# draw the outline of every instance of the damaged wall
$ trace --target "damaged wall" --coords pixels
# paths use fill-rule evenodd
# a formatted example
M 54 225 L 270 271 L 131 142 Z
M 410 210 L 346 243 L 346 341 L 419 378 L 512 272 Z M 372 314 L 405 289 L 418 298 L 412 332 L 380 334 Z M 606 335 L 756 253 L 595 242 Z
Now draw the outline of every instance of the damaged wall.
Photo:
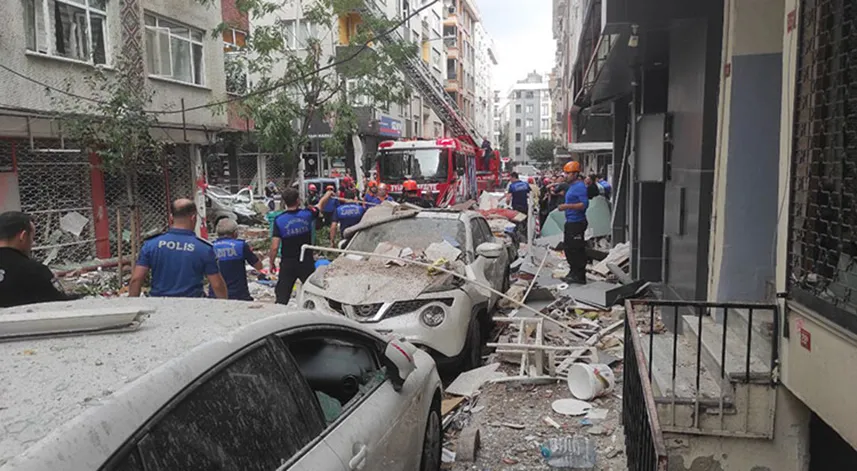
M 809 461 L 809 428 L 810 412 L 800 401 L 785 388 L 779 386 L 776 405 L 774 440 L 769 440 L 693 435 L 665 434 L 665 441 L 668 448 L 669 458 L 668 471 L 808 471 Z

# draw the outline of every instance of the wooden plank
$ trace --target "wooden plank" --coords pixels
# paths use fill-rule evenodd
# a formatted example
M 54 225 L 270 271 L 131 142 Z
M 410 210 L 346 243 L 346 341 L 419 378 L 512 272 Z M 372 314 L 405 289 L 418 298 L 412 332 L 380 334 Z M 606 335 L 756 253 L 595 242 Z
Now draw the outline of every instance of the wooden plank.
M 449 399 L 444 399 L 442 402 L 441 411 L 441 415 L 445 416 L 449 413 L 454 410 L 464 401 L 464 397 L 457 396 Z

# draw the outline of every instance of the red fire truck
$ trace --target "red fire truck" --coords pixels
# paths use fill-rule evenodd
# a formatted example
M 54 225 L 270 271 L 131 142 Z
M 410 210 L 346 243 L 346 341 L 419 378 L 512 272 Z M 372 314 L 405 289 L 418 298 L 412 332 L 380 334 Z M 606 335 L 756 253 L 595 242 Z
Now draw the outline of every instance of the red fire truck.
M 386 141 L 379 144 L 378 155 L 376 161 L 376 175 L 380 181 L 389 185 L 391 193 L 401 194 L 403 182 L 410 179 L 416 181 L 422 194 L 429 194 L 439 207 L 443 207 L 477 197 L 481 191 L 492 191 L 499 186 L 499 155 L 495 152 L 488 161 L 487 168 L 483 150 L 457 138 L 443 138 L 432 140 L 412 140 Z

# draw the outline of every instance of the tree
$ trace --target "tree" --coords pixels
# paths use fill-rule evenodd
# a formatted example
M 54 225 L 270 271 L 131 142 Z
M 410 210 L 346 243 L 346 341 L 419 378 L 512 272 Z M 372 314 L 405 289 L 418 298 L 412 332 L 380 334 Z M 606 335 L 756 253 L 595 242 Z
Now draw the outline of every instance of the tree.
M 508 122 L 501 127 L 498 139 L 500 140 L 499 146 L 501 153 L 501 157 L 510 157 L 509 140 L 509 133 L 510 127 Z
M 539 138 L 532 141 L 527 145 L 526 152 L 528 157 L 543 165 L 548 165 L 553 161 L 554 155 L 554 151 L 557 146 L 556 142 L 550 139 L 543 139 Z
M 238 0 L 237 7 L 252 18 L 265 18 L 253 30 L 241 54 L 232 56 L 231 60 L 240 63 L 255 80 L 249 87 L 241 108 L 245 116 L 255 121 L 256 140 L 263 151 L 282 156 L 295 176 L 297 159 L 309 141 L 309 129 L 312 121 L 322 118 L 331 125 L 331 136 L 322 144 L 327 155 L 345 155 L 345 141 L 356 131 L 357 121 L 353 106 L 356 98 L 361 97 L 373 105 L 405 104 L 409 99 L 410 89 L 397 67 L 409 58 L 417 56 L 417 45 L 396 36 L 390 39 L 372 41 L 380 34 L 394 29 L 398 22 L 370 9 L 366 0 L 318 0 L 305 6 L 299 28 L 296 21 L 280 17 L 281 0 Z M 329 51 L 330 39 L 341 32 L 340 21 L 347 32 L 348 44 Z M 235 26 L 223 23 L 213 33 L 219 37 L 222 31 Z

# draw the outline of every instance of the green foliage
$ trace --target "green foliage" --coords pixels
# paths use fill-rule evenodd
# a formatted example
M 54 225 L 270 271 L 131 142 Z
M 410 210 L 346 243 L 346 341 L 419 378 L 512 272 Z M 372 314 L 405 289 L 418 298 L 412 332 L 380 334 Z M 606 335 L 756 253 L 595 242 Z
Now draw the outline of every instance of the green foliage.
M 552 162 L 554 149 L 557 147 L 557 143 L 550 139 L 535 139 L 529 143 L 526 149 L 527 156 L 532 159 L 540 163 L 545 164 Z
M 499 136 L 500 141 L 499 146 L 502 157 L 511 157 L 510 153 L 509 144 L 509 138 L 510 126 L 508 122 L 503 125 L 500 131 Z
M 258 142 L 263 151 L 285 156 L 287 166 L 295 170 L 298 156 L 309 141 L 309 126 L 320 118 L 331 124 L 332 136 L 323 143 L 325 153 L 334 156 L 344 155 L 346 140 L 357 130 L 357 121 L 352 104 L 358 96 L 381 108 L 393 103 L 406 103 L 410 97 L 410 88 L 398 70 L 398 65 L 419 52 L 416 45 L 404 40 L 372 41 L 377 32 L 390 30 L 398 22 L 369 13 L 365 0 L 320 0 L 305 2 L 301 28 L 306 24 L 315 25 L 316 34 L 308 37 L 295 48 L 294 21 L 280 17 L 281 0 L 238 0 L 237 8 L 255 18 L 266 17 L 264 24 L 256 24 L 241 54 L 231 54 L 230 60 L 256 79 L 248 88 L 247 98 L 241 100 L 240 113 L 255 122 Z M 339 37 L 339 17 L 359 11 L 361 20 L 350 40 L 350 45 L 337 46 L 332 57 L 329 43 Z M 232 25 L 222 24 L 212 34 L 217 36 Z M 238 66 L 230 65 L 233 74 Z M 197 0 L 207 4 L 213 0 Z M 371 41 L 371 47 L 362 47 Z
M 163 143 L 153 137 L 150 130 L 158 124 L 156 116 L 147 112 L 152 101 L 153 92 L 145 89 L 140 78 L 125 61 L 120 59 L 114 72 L 95 67 L 85 76 L 84 81 L 97 103 L 62 94 L 52 94 L 51 99 L 55 107 L 60 111 L 63 131 L 67 139 L 74 142 L 86 151 L 95 152 L 100 158 L 104 169 L 111 172 L 121 172 L 131 175 L 136 167 L 151 161 L 163 151 Z M 67 90 L 73 86 L 68 80 L 65 85 Z

